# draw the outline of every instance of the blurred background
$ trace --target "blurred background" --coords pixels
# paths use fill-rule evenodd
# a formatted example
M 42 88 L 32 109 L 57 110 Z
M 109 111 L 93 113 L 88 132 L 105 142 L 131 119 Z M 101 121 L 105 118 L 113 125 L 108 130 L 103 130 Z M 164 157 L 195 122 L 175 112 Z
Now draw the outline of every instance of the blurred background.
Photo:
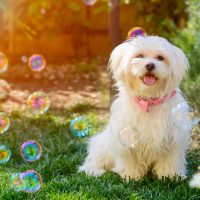
M 71 106 L 75 103 L 83 102 L 101 107 L 107 109 L 114 92 L 110 89 L 112 84 L 106 69 L 110 52 L 117 45 L 126 39 L 126 35 L 130 28 L 138 26 L 144 28 L 148 34 L 163 36 L 181 48 L 187 55 L 190 62 L 191 68 L 182 86 L 184 92 L 190 103 L 199 109 L 200 103 L 198 94 L 200 94 L 200 31 L 200 1 L 196 0 L 169 0 L 167 1 L 157 0 L 76 0 L 72 1 L 68 0 L 37 0 L 33 1 L 27 0 L 0 0 L 0 51 L 6 55 L 9 63 L 6 71 L 0 74 L 1 78 L 0 89 L 1 107 L 5 110 L 17 109 L 23 104 L 27 97 L 31 92 L 41 90 L 46 92 L 50 95 L 52 102 L 55 107 Z M 28 65 L 28 61 L 29 57 L 36 54 L 42 54 L 47 64 L 43 71 L 34 72 Z

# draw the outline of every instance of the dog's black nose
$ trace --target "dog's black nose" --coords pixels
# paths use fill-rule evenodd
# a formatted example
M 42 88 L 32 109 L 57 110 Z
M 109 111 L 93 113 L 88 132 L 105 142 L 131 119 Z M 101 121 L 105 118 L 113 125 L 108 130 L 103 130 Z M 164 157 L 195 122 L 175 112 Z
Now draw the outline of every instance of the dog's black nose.
M 155 68 L 155 64 L 154 63 L 150 63 L 146 65 L 146 69 L 149 71 L 153 71 Z

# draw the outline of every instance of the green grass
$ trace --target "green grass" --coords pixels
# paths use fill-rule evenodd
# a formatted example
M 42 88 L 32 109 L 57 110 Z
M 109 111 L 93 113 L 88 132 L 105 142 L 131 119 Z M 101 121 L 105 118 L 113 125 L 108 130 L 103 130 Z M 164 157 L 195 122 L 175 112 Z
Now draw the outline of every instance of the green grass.
M 149 175 L 138 181 L 131 181 L 127 183 L 116 174 L 109 172 L 99 178 L 89 177 L 82 173 L 77 173 L 77 168 L 83 161 L 86 155 L 86 143 L 87 139 L 78 139 L 73 137 L 69 131 L 69 123 L 70 119 L 79 114 L 85 114 L 92 126 L 92 133 L 95 133 L 103 128 L 106 122 L 106 118 L 103 122 L 99 120 L 94 107 L 84 106 L 79 104 L 68 110 L 63 110 L 57 111 L 52 109 L 46 114 L 39 117 L 29 115 L 19 112 L 12 113 L 10 117 L 11 121 L 11 126 L 8 132 L 0 137 L 0 144 L 4 144 L 8 146 L 12 149 L 12 159 L 5 165 L 0 165 L 0 200 L 58 200 L 92 199 L 96 200 L 113 199 L 119 199 L 126 200 L 130 199 L 177 200 L 181 200 L 200 199 L 200 190 L 188 188 L 188 182 L 199 164 L 200 150 L 190 151 L 187 155 L 189 172 L 189 178 L 185 181 L 168 179 L 159 180 Z M 33 169 L 40 173 L 43 179 L 43 186 L 39 192 L 30 194 L 23 192 L 16 192 L 10 187 L 9 178 L 13 172 L 22 172 L 29 169 Z M 33 163 L 28 163 L 24 161 L 20 155 L 20 144 L 28 139 L 33 139 L 40 143 L 43 148 L 43 155 L 39 160 Z M 77 113 L 80 107 L 81 113 Z

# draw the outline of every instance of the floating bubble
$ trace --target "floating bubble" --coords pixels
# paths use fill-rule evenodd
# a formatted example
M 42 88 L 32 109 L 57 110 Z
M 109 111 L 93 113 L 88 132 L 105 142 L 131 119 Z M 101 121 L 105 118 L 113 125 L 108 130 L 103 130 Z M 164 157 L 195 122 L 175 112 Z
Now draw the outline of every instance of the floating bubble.
M 8 68 L 8 59 L 4 53 L 0 52 L 0 73 L 1 73 L 5 72 Z
M 21 179 L 21 173 L 15 173 L 11 175 L 10 182 L 11 186 L 15 191 L 20 192 L 18 191 L 23 191 L 25 188 L 24 183 Z
M 42 114 L 44 113 L 49 109 L 50 105 L 50 100 L 48 96 L 48 95 L 43 92 L 35 92 L 29 96 L 27 102 L 27 104 L 29 108 L 33 113 L 38 114 Z
M 0 113 L 0 134 L 1 134 L 5 133 L 9 128 L 10 126 L 10 121 L 7 115 L 1 112 Z
M 20 152 L 21 150 L 21 155 L 25 160 L 29 162 L 33 162 L 37 160 L 41 157 L 42 153 L 42 147 L 37 142 L 32 140 L 27 140 L 29 141 L 24 142 L 21 146 Z
M 34 55 L 33 55 L 29 58 L 28 63 L 29 66 L 32 71 L 41 71 L 45 68 L 46 64 L 46 61 L 42 55 L 36 54 Z
M 94 5 L 97 1 L 98 0 L 84 0 L 86 5 L 90 6 Z
M 118 135 L 118 139 L 121 145 L 126 148 L 130 148 L 135 146 L 136 142 L 136 133 L 137 133 L 136 129 L 130 128 L 124 128 L 122 129 L 121 129 Z
M 23 181 L 24 187 L 24 191 L 30 193 L 36 192 L 39 191 L 42 185 L 42 178 L 40 174 L 33 170 L 28 170 L 28 171 L 21 173 L 20 179 Z
M 0 164 L 2 164 L 6 163 L 10 160 L 11 156 L 11 151 L 8 147 L 4 145 L 0 145 Z
M 80 116 L 75 118 L 70 122 L 70 130 L 74 136 L 82 138 L 83 137 L 87 136 L 89 134 L 90 130 L 89 124 L 88 123 L 86 119 L 85 118 L 85 117 Z
M 192 129 L 192 128 L 198 124 L 199 120 L 194 110 L 193 110 L 185 103 L 179 103 L 173 108 L 171 114 L 172 114 L 172 118 L 174 121 L 175 126 L 179 129 L 183 130 L 184 131 L 188 131 Z
M 139 36 L 146 36 L 146 32 L 144 31 L 145 30 L 140 27 L 133 27 L 135 28 L 131 28 L 128 33 L 127 38 L 133 38 Z

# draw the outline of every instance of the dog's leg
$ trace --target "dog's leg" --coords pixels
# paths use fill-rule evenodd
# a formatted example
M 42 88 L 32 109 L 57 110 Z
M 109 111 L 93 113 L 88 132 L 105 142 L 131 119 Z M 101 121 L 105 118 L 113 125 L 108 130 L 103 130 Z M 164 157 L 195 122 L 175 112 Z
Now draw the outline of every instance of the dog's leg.
M 91 138 L 89 142 L 88 153 L 88 155 L 85 161 L 82 166 L 79 167 L 79 171 L 84 171 L 86 174 L 95 176 L 99 176 L 103 174 L 106 170 L 108 170 L 112 168 L 113 162 L 108 150 L 108 146 L 107 141 L 108 141 L 107 134 L 108 134 L 106 130 L 105 131 Z
M 183 178 L 186 178 L 186 163 L 184 150 L 182 153 L 179 149 L 179 151 L 171 152 L 159 158 L 158 162 L 156 164 L 153 169 L 153 170 L 158 177 L 158 178 L 167 177 L 179 176 Z
M 116 158 L 115 167 L 111 170 L 119 174 L 121 177 L 126 179 L 126 181 L 129 181 L 131 179 L 137 180 L 144 176 L 145 175 L 147 171 L 147 165 L 146 167 L 145 163 L 142 163 L 137 160 L 137 156 L 132 153 L 131 151 L 128 150 L 124 151 L 122 155 Z

